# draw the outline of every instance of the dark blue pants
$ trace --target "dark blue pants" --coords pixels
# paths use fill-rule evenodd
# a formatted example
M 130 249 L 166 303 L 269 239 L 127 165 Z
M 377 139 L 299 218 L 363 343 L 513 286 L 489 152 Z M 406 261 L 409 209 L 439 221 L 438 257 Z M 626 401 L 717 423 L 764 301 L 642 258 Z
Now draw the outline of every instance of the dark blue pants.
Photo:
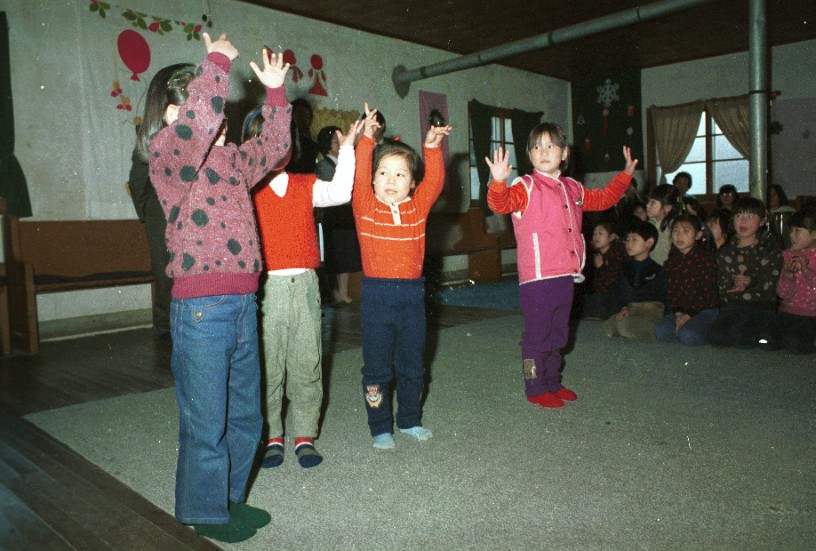
M 562 358 L 560 350 L 567 344 L 569 333 L 569 320 L 574 292 L 574 282 L 570 276 L 530 282 L 520 285 L 520 305 L 524 320 L 524 329 L 521 340 L 522 370 L 525 382 L 525 392 L 528 397 L 536 396 L 546 392 L 555 392 L 561 388 L 560 373 Z
M 396 377 L 396 392 L 398 407 L 396 419 L 398 428 L 410 428 L 421 424 L 421 402 L 424 383 L 424 368 L 423 361 L 426 336 L 426 327 L 423 280 L 383 279 L 364 277 L 361 288 L 361 328 L 364 365 L 362 369 L 362 383 L 371 436 L 393 432 L 392 410 L 390 394 L 391 383 Z
M 730 303 L 721 307 L 718 316 L 709 329 L 709 343 L 714 346 L 733 346 L 748 349 L 758 347 L 760 336 L 765 333 L 770 321 L 774 314 L 773 310 L 756 306 L 749 303 Z

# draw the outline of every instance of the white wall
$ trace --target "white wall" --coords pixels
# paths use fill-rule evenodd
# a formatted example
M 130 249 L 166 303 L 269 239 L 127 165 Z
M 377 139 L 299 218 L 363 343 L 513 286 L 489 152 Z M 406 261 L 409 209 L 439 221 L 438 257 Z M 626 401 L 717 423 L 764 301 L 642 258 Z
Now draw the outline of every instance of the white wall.
M 816 194 L 816 138 L 816 123 L 813 104 L 808 101 L 816 97 L 816 39 L 771 48 L 771 75 L 770 89 L 782 92 L 776 103 L 795 102 L 809 107 L 802 109 L 802 128 L 796 144 L 796 156 L 791 158 L 789 148 L 772 147 L 771 165 L 780 167 L 778 183 L 782 184 L 789 196 Z M 642 75 L 642 98 L 644 110 L 652 105 L 663 106 L 679 104 L 701 99 L 741 95 L 749 92 L 749 60 L 747 51 L 738 53 L 643 70 Z M 789 165 L 794 162 L 800 170 L 791 173 Z M 801 151 L 809 151 L 815 154 L 805 154 Z M 774 115 L 771 107 L 771 120 Z
M 114 2 L 104 21 L 89 12 L 88 0 L 0 0 L 0 10 L 6 11 L 9 22 L 17 154 L 28 180 L 34 219 L 81 219 L 136 218 L 125 188 L 133 143 L 133 126 L 123 117 L 116 127 L 97 132 L 100 116 L 110 109 L 110 97 L 104 89 L 112 79 L 95 75 L 100 64 L 117 63 L 123 88 L 131 85 L 106 24 L 122 27 L 123 7 L 171 19 L 200 22 L 202 10 L 211 5 L 212 34 L 226 33 L 242 54 L 232 73 L 230 102 L 244 99 L 243 83 L 250 79 L 249 60 L 258 60 L 261 46 L 294 49 L 306 71 L 311 52 L 322 55 L 329 84 L 330 97 L 308 96 L 315 108 L 361 109 L 365 101 L 381 109 L 388 119 L 388 134 L 399 134 L 406 143 L 419 146 L 418 90 L 447 94 L 449 121 L 455 128 L 449 143 L 450 157 L 458 162 L 449 172 L 460 175 L 459 192 L 440 200 L 445 210 L 462 210 L 469 204 L 467 117 L 467 101 L 471 99 L 502 107 L 545 111 L 547 119 L 569 125 L 569 86 L 567 82 L 495 65 L 468 70 L 412 83 L 407 98 L 399 98 L 391 82 L 392 69 L 399 64 L 409 69 L 454 57 L 449 53 L 306 19 L 234 1 L 202 2 L 198 0 L 130 0 L 120 7 Z M 89 292 L 42 295 L 38 298 L 41 321 L 116 311 L 150 308 L 149 286 Z M 169 51 L 155 49 L 146 80 L 159 68 L 172 62 L 201 60 L 205 54 L 203 42 L 191 41 Z M 139 96 L 132 93 L 135 107 Z

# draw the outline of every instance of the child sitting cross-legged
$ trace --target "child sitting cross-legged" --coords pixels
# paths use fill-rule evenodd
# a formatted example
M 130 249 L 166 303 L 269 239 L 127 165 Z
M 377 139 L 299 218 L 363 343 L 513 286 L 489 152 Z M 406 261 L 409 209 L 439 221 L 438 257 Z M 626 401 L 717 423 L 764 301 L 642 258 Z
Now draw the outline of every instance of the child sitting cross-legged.
M 584 296 L 582 316 L 585 319 L 593 319 L 604 320 L 618 311 L 616 307 L 617 301 L 616 287 L 621 267 L 626 258 L 624 248 L 617 236 L 615 223 L 607 220 L 598 223 L 594 228 L 591 242 L 592 262 L 592 275 L 590 283 L 590 292 Z
M 756 347 L 770 317 L 776 310 L 777 301 L 776 288 L 782 265 L 782 253 L 775 239 L 761 231 L 766 221 L 766 210 L 763 202 L 752 197 L 738 199 L 732 211 L 735 234 L 731 240 L 717 251 L 718 273 L 718 286 L 720 302 L 720 311 L 710 330 L 709 343 L 716 346 L 734 346 L 747 349 Z
M 772 350 L 784 348 L 795 353 L 813 353 L 816 349 L 813 342 L 816 338 L 816 209 L 812 208 L 796 212 L 791 218 L 790 225 L 791 247 L 784 251 L 782 274 L 778 279 L 777 292 L 780 298 L 779 308 L 767 330 L 759 341 L 760 348 Z
M 690 214 L 682 214 L 673 221 L 671 226 L 672 248 L 663 267 L 666 274 L 667 286 L 667 314 L 654 328 L 655 337 L 659 340 L 690 345 L 702 345 L 707 342 L 708 330 L 718 314 L 717 265 L 713 250 L 702 244 L 703 234 L 703 225 L 697 216 Z
M 665 308 L 666 286 L 665 274 L 662 267 L 649 256 L 658 238 L 657 228 L 648 222 L 636 221 L 629 226 L 625 246 L 628 258 L 623 264 L 618 283 L 618 303 L 619 311 L 603 323 L 602 331 L 607 337 L 620 336 L 631 339 L 644 340 L 652 339 L 655 324 L 663 317 Z

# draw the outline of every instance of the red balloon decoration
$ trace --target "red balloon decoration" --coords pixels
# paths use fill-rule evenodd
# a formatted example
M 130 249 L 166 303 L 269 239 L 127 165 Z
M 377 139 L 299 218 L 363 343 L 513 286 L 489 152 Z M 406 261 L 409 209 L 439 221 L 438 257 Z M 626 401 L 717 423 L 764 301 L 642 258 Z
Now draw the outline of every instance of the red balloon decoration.
M 131 80 L 140 80 L 138 74 L 143 72 L 149 67 L 151 54 L 149 45 L 143 36 L 139 33 L 133 30 L 124 30 L 119 35 L 117 42 L 118 51 L 121 58 L 125 65 L 132 73 Z

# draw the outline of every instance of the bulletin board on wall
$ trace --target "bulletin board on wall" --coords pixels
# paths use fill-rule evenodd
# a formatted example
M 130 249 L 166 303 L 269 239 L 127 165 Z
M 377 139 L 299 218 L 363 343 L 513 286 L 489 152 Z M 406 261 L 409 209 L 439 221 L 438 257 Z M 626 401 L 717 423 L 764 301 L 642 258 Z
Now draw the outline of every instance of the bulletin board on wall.
M 622 148 L 625 144 L 632 149 L 632 158 L 643 159 L 641 80 L 640 69 L 631 69 L 600 74 L 572 82 L 573 135 L 570 140 L 573 147 L 571 163 L 578 175 L 590 173 L 617 171 L 623 169 L 624 163 Z
M 779 99 L 775 101 L 770 110 L 771 154 L 771 171 L 769 183 L 780 184 L 790 199 L 801 195 L 811 196 L 816 194 L 816 97 L 785 100 Z

